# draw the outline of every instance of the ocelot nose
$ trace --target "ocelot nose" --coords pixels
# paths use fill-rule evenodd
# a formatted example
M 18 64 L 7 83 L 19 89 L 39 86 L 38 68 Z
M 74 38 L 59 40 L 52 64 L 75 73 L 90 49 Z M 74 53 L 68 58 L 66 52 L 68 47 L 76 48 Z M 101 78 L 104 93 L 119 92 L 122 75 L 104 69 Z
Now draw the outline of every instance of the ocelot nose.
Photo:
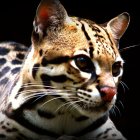
M 100 87 L 100 92 L 102 100 L 106 102 L 111 102 L 114 96 L 117 92 L 117 89 L 115 87 L 103 86 L 104 87 Z

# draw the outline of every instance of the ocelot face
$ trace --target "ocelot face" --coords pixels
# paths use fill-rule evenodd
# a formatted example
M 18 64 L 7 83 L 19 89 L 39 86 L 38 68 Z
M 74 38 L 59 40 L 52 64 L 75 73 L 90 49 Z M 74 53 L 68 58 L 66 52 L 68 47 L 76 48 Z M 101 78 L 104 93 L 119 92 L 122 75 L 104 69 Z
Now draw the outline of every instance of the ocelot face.
M 47 108 L 49 103 L 56 104 L 55 111 L 65 107 L 68 108 L 74 108 L 83 114 L 88 116 L 93 115 L 101 116 L 112 107 L 115 103 L 116 98 L 117 94 L 117 86 L 119 82 L 123 72 L 123 61 L 119 53 L 118 48 L 118 42 L 121 37 L 125 31 L 128 25 L 129 21 L 129 16 L 127 13 L 123 13 L 112 19 L 104 25 L 100 25 L 93 22 L 92 21 L 74 17 L 69 17 L 66 12 L 62 5 L 58 3 L 53 4 L 46 1 L 42 1 L 38 8 L 34 23 L 34 28 L 32 36 L 32 48 L 28 55 L 24 65 L 24 69 L 23 73 L 27 72 L 29 76 L 23 76 L 23 84 L 29 81 L 35 85 L 30 88 L 34 88 L 34 90 L 39 91 L 39 95 L 42 94 L 45 99 L 43 98 L 42 102 L 43 106 Z M 23 96 L 29 96 L 27 91 Z
M 68 105 L 78 109 L 82 113 L 85 115 L 89 114 L 91 115 L 95 113 L 97 114 L 102 112 L 103 113 L 110 109 L 114 104 L 116 99 L 117 91 L 117 86 L 123 72 L 123 61 L 113 40 L 111 36 L 107 34 L 106 29 L 88 21 L 74 19 L 72 18 L 73 23 L 73 27 L 65 26 L 54 40 L 49 44 L 46 38 L 43 40 L 44 44 L 41 47 L 43 54 L 40 58 L 41 59 L 41 63 L 35 75 L 33 70 L 39 62 L 35 63 L 31 69 L 34 75 L 35 81 L 41 81 L 45 86 L 49 86 L 56 89 L 55 93 L 64 99 L 64 100 Z M 37 54 L 36 49 L 34 54 Z

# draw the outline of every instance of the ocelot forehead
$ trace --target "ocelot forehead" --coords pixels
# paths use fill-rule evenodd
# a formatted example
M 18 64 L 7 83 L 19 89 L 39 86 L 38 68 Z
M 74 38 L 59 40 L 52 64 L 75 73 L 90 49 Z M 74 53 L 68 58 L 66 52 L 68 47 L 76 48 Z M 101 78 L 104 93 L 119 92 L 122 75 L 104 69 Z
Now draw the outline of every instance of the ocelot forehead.
M 73 23 L 65 26 L 65 28 L 61 30 L 58 34 L 58 37 L 48 42 L 47 47 L 46 46 L 45 42 L 44 45 L 46 47 L 44 47 L 46 55 L 48 60 L 56 58 L 61 56 L 67 56 L 71 57 L 75 54 L 79 53 L 84 53 L 90 57 L 96 59 L 100 60 L 101 59 L 109 59 L 113 61 L 115 60 L 117 55 L 119 55 L 118 50 L 109 32 L 102 26 L 98 25 L 91 21 L 81 19 L 73 18 Z

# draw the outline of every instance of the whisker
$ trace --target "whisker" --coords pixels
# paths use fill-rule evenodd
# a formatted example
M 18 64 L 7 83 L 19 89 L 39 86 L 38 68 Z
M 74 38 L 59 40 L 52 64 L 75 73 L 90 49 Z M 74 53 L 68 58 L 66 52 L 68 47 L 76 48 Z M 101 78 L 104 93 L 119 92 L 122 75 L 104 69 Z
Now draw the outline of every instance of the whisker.
M 51 102 L 58 99 L 64 99 L 64 97 L 55 97 L 57 98 L 53 98 L 47 101 L 40 106 L 42 107 L 49 103 L 50 102 Z M 65 98 L 66 98 L 66 97 L 65 96 Z
M 140 46 L 140 44 L 137 44 L 133 45 L 120 49 L 119 52 L 122 52 L 135 47 Z
M 71 101 L 67 101 L 67 102 L 61 105 L 56 109 L 55 113 L 59 111 L 57 110 L 59 110 L 63 107 L 69 104 L 71 104 Z
M 113 105 L 112 109 L 111 107 L 110 113 L 111 113 L 116 117 L 117 116 L 115 110 L 115 105 Z
M 122 80 L 121 82 L 129 91 L 129 87 L 125 84 L 127 83 L 124 83 Z
M 114 110 L 115 108 L 118 112 L 121 117 L 122 115 L 119 109 L 116 105 L 113 106 L 115 107 Z
M 123 83 L 122 82 L 121 80 L 120 83 L 123 89 L 124 94 L 125 92 L 125 87 Z
M 76 103 L 79 103 L 83 101 L 80 100 L 78 101 L 74 101 L 70 104 L 68 108 L 72 107 L 71 108 L 71 109 L 68 110 L 72 110 L 74 108 L 78 109 L 77 108 Z M 77 98 L 76 97 L 76 99 L 77 99 Z
M 124 110 L 124 105 L 123 105 L 122 101 L 118 101 L 118 102 L 121 106 Z

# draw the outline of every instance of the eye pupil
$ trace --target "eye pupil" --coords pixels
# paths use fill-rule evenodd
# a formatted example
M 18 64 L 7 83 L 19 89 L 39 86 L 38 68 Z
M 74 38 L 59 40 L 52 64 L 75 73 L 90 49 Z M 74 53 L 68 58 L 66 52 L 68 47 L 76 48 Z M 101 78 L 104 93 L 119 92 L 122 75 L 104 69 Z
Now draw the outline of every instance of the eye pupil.
M 82 58 L 77 58 L 76 63 L 78 67 L 82 68 L 86 68 L 87 66 L 87 64 L 86 59 L 85 59 L 81 57 Z
M 76 56 L 75 59 L 75 63 L 78 68 L 83 71 L 86 72 L 91 73 L 89 72 L 93 71 L 93 64 L 90 58 L 86 56 Z
M 112 73 L 114 77 L 116 77 L 120 74 L 121 70 L 121 66 L 122 68 L 121 63 L 122 62 L 115 62 L 112 67 Z

